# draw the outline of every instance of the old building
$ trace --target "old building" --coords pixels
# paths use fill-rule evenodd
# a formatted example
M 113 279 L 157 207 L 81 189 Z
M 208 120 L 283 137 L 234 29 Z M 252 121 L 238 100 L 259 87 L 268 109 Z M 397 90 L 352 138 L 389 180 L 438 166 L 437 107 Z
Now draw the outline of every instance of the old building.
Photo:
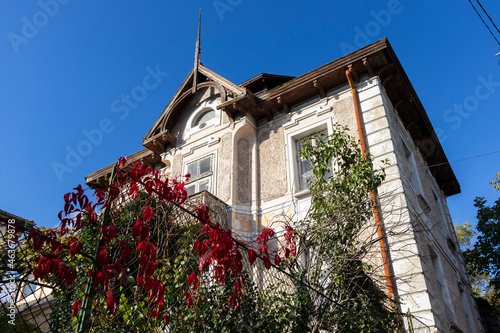
M 404 236 L 388 237 L 390 271 L 393 275 L 395 296 L 401 303 L 401 311 L 410 313 L 418 319 L 413 324 L 416 332 L 482 332 L 481 326 L 446 203 L 446 198 L 460 192 L 460 187 L 421 103 L 387 39 L 379 41 L 298 77 L 261 74 L 237 85 L 222 77 L 200 64 L 198 51 L 194 67 L 143 140 L 144 150 L 129 156 L 129 161 L 141 161 L 174 177 L 190 173 L 191 178 L 186 186 L 190 194 L 206 190 L 228 205 L 228 220 L 232 229 L 241 234 L 253 235 L 271 223 L 274 217 L 284 213 L 299 219 L 305 214 L 310 202 L 310 194 L 307 188 L 308 170 L 297 156 L 298 143 L 305 137 L 320 132 L 330 133 L 334 124 L 349 126 L 352 136 L 364 138 L 377 166 L 388 159 L 387 178 L 379 190 L 379 196 L 391 204 L 382 205 L 382 221 L 387 227 L 396 223 L 404 228 Z M 86 180 L 89 185 L 98 185 L 112 169 L 108 166 L 88 176 Z M 357 112 L 360 120 L 358 131 Z
M 0 284 L 0 303 L 2 306 L 2 312 L 6 310 L 9 315 L 9 323 L 0 323 L 0 326 L 7 331 L 9 324 L 13 324 L 15 316 L 19 316 L 20 320 L 16 323 L 23 322 L 29 324 L 31 328 L 36 325 L 41 332 L 49 332 L 49 327 L 47 319 L 52 311 L 50 306 L 54 299 L 52 295 L 52 289 L 45 286 L 34 279 L 33 275 L 22 270 L 22 266 L 18 262 L 19 258 L 12 255 L 19 250 L 18 246 L 13 239 L 15 229 L 14 224 L 17 224 L 18 231 L 25 232 L 35 225 L 33 221 L 2 210 L 0 210 L 0 246 L 2 249 L 1 264 L 2 270 L 0 274 L 2 281 Z

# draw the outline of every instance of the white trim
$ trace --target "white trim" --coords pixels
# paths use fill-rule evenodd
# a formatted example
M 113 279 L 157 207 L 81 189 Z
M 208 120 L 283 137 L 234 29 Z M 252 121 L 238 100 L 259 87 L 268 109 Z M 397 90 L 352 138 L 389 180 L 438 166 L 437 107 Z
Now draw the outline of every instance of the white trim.
M 212 175 L 200 178 L 201 179 L 196 180 L 196 183 L 197 182 L 206 178 L 211 178 L 210 181 L 210 190 L 209 192 L 216 196 L 217 196 L 216 189 L 217 191 L 217 176 L 216 178 L 217 172 L 217 149 L 202 155 L 196 156 L 196 158 L 188 159 L 190 160 L 183 161 L 183 167 L 182 169 L 184 174 L 188 173 L 187 172 L 187 166 L 192 163 L 202 159 L 209 156 L 212 156 Z M 186 186 L 191 184 L 190 183 L 186 183 Z
M 295 131 L 286 134 L 287 154 L 288 164 L 287 162 L 288 182 L 288 192 L 293 193 L 300 192 L 298 175 L 295 160 L 296 162 L 296 140 L 300 139 L 318 132 L 323 131 L 326 129 L 329 135 L 331 135 L 333 131 L 332 121 L 330 117 L 313 124 Z
M 194 134 L 213 126 L 220 125 L 221 123 L 221 110 L 217 109 L 218 103 L 214 100 L 206 100 L 199 105 L 191 114 L 186 124 L 185 135 L 186 133 L 186 139 L 188 139 Z M 207 110 L 211 110 L 215 111 L 215 117 L 205 123 L 206 125 L 202 128 L 199 126 L 192 126 L 199 115 Z

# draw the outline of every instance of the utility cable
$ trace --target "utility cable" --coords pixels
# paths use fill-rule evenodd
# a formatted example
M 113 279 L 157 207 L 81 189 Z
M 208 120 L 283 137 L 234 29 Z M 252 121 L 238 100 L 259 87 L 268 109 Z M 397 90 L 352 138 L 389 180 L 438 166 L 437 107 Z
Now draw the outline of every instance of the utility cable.
M 422 170 L 428 168 L 440 166 L 462 161 L 472 159 L 486 156 L 500 153 L 500 149 L 499 151 L 496 151 L 482 154 L 468 157 L 455 160 L 441 163 L 420 167 L 417 169 Z M 396 172 L 394 173 L 388 174 L 385 176 L 390 175 L 395 175 L 399 173 L 400 172 Z
M 476 0 L 479 5 L 488 18 L 495 28 L 500 35 L 500 31 L 493 21 L 489 14 L 486 11 L 479 0 Z
M 428 166 L 429 168 L 432 167 L 449 164 L 456 162 L 472 159 L 486 156 L 495 154 L 500 153 L 500 151 L 493 151 L 495 152 L 491 152 L 478 155 L 464 158 L 451 161 L 447 162 L 440 163 Z
M 496 41 L 499 46 L 500 46 L 500 43 L 489 27 L 484 20 L 477 10 L 473 3 L 472 4 L 471 0 L 468 0 L 471 5 L 476 13 L 479 17 L 490 33 Z

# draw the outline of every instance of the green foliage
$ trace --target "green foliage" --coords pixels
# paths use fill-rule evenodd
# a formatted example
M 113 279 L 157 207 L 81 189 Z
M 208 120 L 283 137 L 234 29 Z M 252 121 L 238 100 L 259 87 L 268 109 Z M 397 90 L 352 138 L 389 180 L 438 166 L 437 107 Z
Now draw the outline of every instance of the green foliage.
M 461 250 L 464 252 L 468 250 L 472 249 L 472 241 L 474 237 L 475 237 L 477 233 L 469 222 L 463 222 L 465 223 L 461 225 L 457 223 L 454 223 L 454 226 L 457 237 Z
M 203 304 L 198 321 L 192 328 L 192 332 L 214 332 L 235 333 L 258 332 L 266 333 L 285 332 L 297 321 L 297 303 L 294 303 L 294 293 L 279 292 L 279 286 L 271 285 L 260 291 L 254 284 L 251 278 L 246 277 L 242 298 L 237 309 L 233 310 L 227 301 L 227 294 L 232 292 L 233 279 L 229 279 L 225 286 L 212 285 L 206 286 L 202 289 Z M 173 326 L 174 332 L 184 332 Z
M 478 221 L 475 231 L 470 223 L 466 222 L 463 225 L 455 224 L 455 229 L 463 254 L 466 267 L 472 286 L 475 297 L 480 297 L 486 299 L 490 304 L 496 313 L 500 315 L 500 209 L 500 197 L 490 206 L 487 205 L 487 201 L 482 197 L 477 197 L 474 201 L 474 206 L 478 209 L 477 216 Z M 489 183 L 495 186 L 495 190 L 500 189 L 500 174 L 497 174 L 497 180 Z M 472 240 L 477 236 L 476 242 L 472 245 Z
M 298 260 L 290 264 L 290 268 L 298 272 L 303 271 L 308 284 L 321 291 L 321 295 L 315 294 L 309 320 L 310 328 L 316 332 L 318 328 L 328 330 L 335 328 L 335 332 L 386 332 L 397 327 L 397 314 L 391 306 L 391 301 L 370 276 L 374 273 L 373 267 L 368 264 L 367 256 L 372 244 L 361 234 L 369 227 L 373 214 L 373 206 L 369 193 L 377 188 L 385 178 L 385 172 L 374 170 L 369 154 L 364 156 L 357 142 L 347 134 L 347 129 L 335 125 L 333 133 L 326 140 L 318 136 L 313 139 L 306 139 L 300 152 L 301 158 L 310 161 L 313 167 L 313 176 L 308 182 L 312 198 L 309 213 L 296 229 L 300 239 L 301 249 L 299 256 L 307 256 L 307 260 Z
M 12 317 L 13 315 L 9 316 L 10 312 L 8 307 L 9 305 L 4 303 L 0 303 L 0 332 L 11 333 L 20 333 L 31 332 L 36 333 L 41 332 L 36 325 L 32 322 L 26 321 L 22 314 L 23 313 L 16 313 L 13 319 Z

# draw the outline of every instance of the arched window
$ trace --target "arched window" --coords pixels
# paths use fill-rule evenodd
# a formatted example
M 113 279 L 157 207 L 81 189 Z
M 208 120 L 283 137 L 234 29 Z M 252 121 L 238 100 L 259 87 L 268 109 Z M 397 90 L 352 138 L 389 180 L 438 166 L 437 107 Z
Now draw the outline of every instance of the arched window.
M 193 123 L 193 127 L 201 126 L 199 127 L 201 128 L 205 127 L 207 122 L 214 118 L 215 118 L 215 110 L 211 109 L 207 109 L 207 110 L 201 112 L 196 118 Z

